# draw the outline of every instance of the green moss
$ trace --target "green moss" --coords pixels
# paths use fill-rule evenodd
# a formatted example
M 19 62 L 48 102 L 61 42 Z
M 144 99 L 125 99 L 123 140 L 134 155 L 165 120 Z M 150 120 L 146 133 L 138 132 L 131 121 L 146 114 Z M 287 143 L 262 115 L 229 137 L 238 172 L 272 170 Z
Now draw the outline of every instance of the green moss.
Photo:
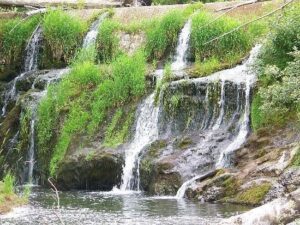
M 271 187 L 271 184 L 269 183 L 265 183 L 260 185 L 255 185 L 250 188 L 239 193 L 237 195 L 235 198 L 236 201 L 240 203 L 253 205 L 257 205 L 263 200 L 265 196 L 269 191 Z
M 251 106 L 251 125 L 254 131 L 256 131 L 260 128 L 263 127 L 264 123 L 264 119 L 261 111 L 260 108 L 262 104 L 262 98 L 256 93 L 253 98 Z
M 298 149 L 292 160 L 291 165 L 292 166 L 294 166 L 299 167 L 300 165 L 300 149 Z
M 159 150 L 160 150 L 166 147 L 167 146 L 167 142 L 164 140 L 158 140 L 152 143 L 147 151 L 147 155 L 152 158 L 154 158 L 158 156 L 159 152 Z
M 96 155 L 95 151 L 91 151 L 86 155 L 85 159 L 86 161 L 90 161 L 93 160 Z
M 29 139 L 28 141 L 30 130 L 29 131 L 30 126 L 30 122 L 32 117 L 32 113 L 30 109 L 26 109 L 21 113 L 20 124 L 20 137 L 17 148 L 20 153 L 23 150 L 27 150 L 27 147 L 29 143 Z
M 227 198 L 225 197 L 230 197 L 237 193 L 239 186 L 238 180 L 235 178 L 231 176 L 225 180 L 222 184 L 222 185 L 224 188 L 224 197 Z
M 181 149 L 183 149 L 187 148 L 193 144 L 193 140 L 192 139 L 188 137 L 185 137 L 177 141 L 176 146 Z

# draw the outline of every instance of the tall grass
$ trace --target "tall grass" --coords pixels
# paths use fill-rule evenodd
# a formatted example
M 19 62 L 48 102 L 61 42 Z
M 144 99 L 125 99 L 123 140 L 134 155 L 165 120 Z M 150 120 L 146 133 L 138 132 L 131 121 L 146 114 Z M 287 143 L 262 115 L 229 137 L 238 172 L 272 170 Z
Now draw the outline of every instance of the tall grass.
M 118 23 L 110 19 L 105 19 L 101 24 L 99 27 L 99 33 L 98 35 L 96 44 L 98 52 L 98 58 L 100 62 L 109 62 L 115 59 L 119 52 L 118 45 L 119 47 L 119 40 L 117 36 L 116 35 L 116 31 L 119 27 Z
M 131 57 L 124 55 L 117 58 L 108 68 L 105 65 L 103 70 L 93 63 L 93 58 L 94 54 L 91 52 L 81 52 L 72 64 L 72 68 L 69 74 L 58 84 L 50 86 L 46 97 L 41 102 L 38 111 L 38 139 L 40 163 L 45 166 L 44 171 L 50 171 L 50 175 L 55 175 L 60 162 L 64 159 L 65 155 L 69 148 L 71 143 L 75 141 L 76 135 L 83 134 L 93 135 L 95 133 L 113 107 L 123 107 L 128 100 L 133 100 L 144 93 L 145 83 L 144 79 L 146 66 L 144 55 L 140 52 Z M 127 137 L 127 133 L 131 123 L 130 117 L 126 117 L 123 121 L 122 129 L 115 129 L 113 122 L 107 132 L 108 140 L 113 146 L 117 143 L 121 143 Z M 110 138 L 115 134 L 117 138 Z
M 193 17 L 192 22 L 192 32 L 191 36 L 193 53 L 194 53 L 196 60 L 201 61 L 208 58 L 213 57 L 218 57 L 219 60 L 223 61 L 231 55 L 237 55 L 245 54 L 249 48 L 251 43 L 249 39 L 246 31 L 242 29 L 225 36 L 213 42 L 207 44 L 205 43 L 231 30 L 241 24 L 239 22 L 227 17 L 223 17 L 211 24 L 208 24 L 215 18 L 210 14 L 205 12 L 201 12 Z
M 19 18 L 14 19 L 10 20 L 1 20 L 0 29 L 0 58 L 5 61 L 5 64 L 18 64 L 19 66 L 22 56 L 24 50 L 27 42 L 38 23 L 39 19 L 39 16 L 35 16 L 27 20 L 23 21 Z
M 152 20 L 152 26 L 146 30 L 146 45 L 145 49 L 148 59 L 152 60 L 156 59 L 159 60 L 175 48 L 177 41 L 178 34 L 180 31 L 186 19 L 182 11 L 174 10 L 169 13 L 160 19 Z
M 44 16 L 43 23 L 43 27 L 44 35 L 47 45 L 50 50 L 50 55 L 54 60 L 58 61 L 63 61 L 64 64 L 70 62 L 76 50 L 81 44 L 84 34 L 87 30 L 87 24 L 78 18 L 70 16 L 68 13 L 61 10 L 51 10 Z
M 10 196 L 8 195 L 13 195 L 14 193 L 14 188 L 15 180 L 14 176 L 9 173 L 7 173 L 3 180 L 3 186 L 2 190 L 3 194 L 7 195 Z

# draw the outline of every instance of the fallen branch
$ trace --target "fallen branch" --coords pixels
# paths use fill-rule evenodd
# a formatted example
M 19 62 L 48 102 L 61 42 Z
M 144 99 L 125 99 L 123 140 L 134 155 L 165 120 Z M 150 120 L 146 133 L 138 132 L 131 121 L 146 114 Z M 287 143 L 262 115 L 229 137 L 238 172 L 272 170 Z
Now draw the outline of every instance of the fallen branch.
M 280 7 L 262 16 L 247 22 L 239 26 L 234 29 L 227 32 L 223 34 L 222 35 L 212 39 L 211 40 L 204 43 L 204 45 L 210 44 L 211 43 L 222 38 L 223 37 L 236 31 L 252 23 L 262 19 L 271 15 L 284 8 L 288 5 L 292 3 L 293 2 L 295 1 L 293 0 L 291 0 L 289 1 Z
M 48 181 L 52 187 L 51 189 L 54 193 L 55 192 L 56 195 L 57 207 L 58 212 L 54 211 L 54 212 L 60 221 L 61 224 L 64 225 L 65 225 L 65 224 L 62 219 L 61 216 L 60 211 L 59 213 L 60 205 L 60 200 L 58 191 L 56 187 L 51 180 L 50 176 L 48 179 Z

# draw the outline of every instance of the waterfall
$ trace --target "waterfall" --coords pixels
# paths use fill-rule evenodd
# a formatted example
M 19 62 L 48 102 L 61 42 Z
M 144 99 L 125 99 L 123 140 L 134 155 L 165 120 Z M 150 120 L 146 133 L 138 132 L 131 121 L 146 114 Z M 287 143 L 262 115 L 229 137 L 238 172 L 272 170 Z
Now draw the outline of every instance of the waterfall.
M 178 71 L 181 70 L 185 69 L 187 64 L 187 53 L 189 48 L 189 44 L 191 31 L 191 23 L 192 23 L 191 19 L 189 19 L 184 26 L 180 33 L 176 50 L 175 60 L 174 61 L 171 65 L 172 70 Z
M 91 45 L 95 45 L 95 44 L 97 37 L 99 29 L 98 29 L 100 24 L 101 24 L 106 17 L 107 17 L 108 13 L 104 13 L 100 15 L 100 16 L 97 20 L 93 22 L 90 28 L 83 41 L 83 48 L 86 48 Z
M 42 28 L 39 26 L 38 25 L 35 31 L 34 31 L 32 36 L 26 47 L 25 52 L 24 71 L 24 72 L 28 72 L 34 70 L 36 70 L 38 67 L 38 56 L 41 44 L 42 38 Z
M 205 140 L 198 145 L 198 148 L 203 148 L 210 145 L 212 138 L 223 132 L 228 132 L 229 127 L 236 122 L 232 119 L 242 110 L 244 111 L 236 125 L 237 132 L 229 144 L 225 147 L 221 145 L 219 148 L 219 157 L 215 163 L 215 168 L 231 167 L 231 155 L 244 144 L 249 133 L 250 101 L 250 92 L 257 78 L 250 68 L 259 51 L 260 47 L 258 44 L 251 51 L 249 59 L 241 65 L 239 65 L 231 69 L 218 72 L 207 77 L 195 79 L 190 82 L 198 83 L 198 84 L 217 81 L 221 82 L 221 88 L 219 106 L 219 115 L 212 128 L 207 133 Z M 237 90 L 236 110 L 232 113 L 231 118 L 227 124 L 223 122 L 225 114 L 225 104 L 226 106 L 225 96 L 227 93 L 225 86 L 226 82 L 231 82 L 237 85 L 237 89 L 242 91 L 242 92 L 245 97 L 243 103 L 243 107 L 240 106 L 239 102 L 241 101 L 240 92 Z M 202 175 L 197 175 L 184 182 L 177 192 L 176 197 L 180 198 L 184 197 L 186 190 L 194 184 Z M 194 156 L 194 161 L 197 161 L 197 156 Z M 205 117 L 203 122 L 205 124 Z
M 154 93 L 153 93 L 145 99 L 140 106 L 140 108 L 137 113 L 135 134 L 133 140 L 129 145 L 125 152 L 125 164 L 123 168 L 123 172 L 122 181 L 120 188 L 121 191 L 132 190 L 139 190 L 139 186 L 134 187 L 135 179 L 133 172 L 137 165 L 139 154 L 143 149 L 146 146 L 152 142 L 157 139 L 158 133 L 157 125 L 158 113 L 158 107 L 155 107 L 154 100 Z M 137 182 L 139 182 L 139 177 L 137 177 Z
M 25 54 L 24 67 L 23 65 L 24 71 L 16 77 L 8 84 L 6 94 L 5 92 L 4 99 L 4 104 L 2 108 L 2 112 L 1 116 L 5 116 L 7 109 L 8 105 L 11 101 L 15 101 L 17 98 L 17 94 L 16 85 L 17 81 L 23 77 L 26 73 L 30 71 L 35 70 L 38 68 L 38 56 L 42 38 L 42 30 L 40 26 L 37 26 L 37 27 L 34 31 L 25 49 Z
M 158 115 L 159 109 L 154 104 L 154 92 L 141 104 L 141 109 L 137 118 L 137 122 L 136 129 L 133 141 L 130 144 L 125 153 L 125 165 L 123 168 L 122 182 L 120 187 L 120 191 L 133 190 L 139 190 L 139 154 L 143 149 L 145 147 L 152 142 L 157 139 L 158 135 Z M 171 66 L 173 70 L 181 70 L 185 68 L 187 63 L 186 59 L 186 55 L 188 50 L 191 30 L 191 20 L 190 18 L 184 26 L 179 36 L 178 45 L 176 49 L 176 56 L 174 61 Z M 157 80 L 157 84 L 161 78 L 162 80 L 162 71 L 158 69 L 155 73 Z M 136 168 L 136 177 L 134 177 L 134 172 Z M 116 187 L 113 191 L 117 191 Z

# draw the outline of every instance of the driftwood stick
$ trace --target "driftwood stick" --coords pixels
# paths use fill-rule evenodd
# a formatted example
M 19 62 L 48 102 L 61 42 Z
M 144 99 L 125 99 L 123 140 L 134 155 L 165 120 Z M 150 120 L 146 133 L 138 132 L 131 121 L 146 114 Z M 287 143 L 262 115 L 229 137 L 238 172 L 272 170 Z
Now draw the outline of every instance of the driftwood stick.
M 236 31 L 252 23 L 262 19 L 271 15 L 284 8 L 288 5 L 292 3 L 293 1 L 294 3 L 294 0 L 290 0 L 280 7 L 266 14 L 265 14 L 262 16 L 247 22 L 239 26 L 234 29 L 227 32 L 223 34 L 222 35 L 212 39 L 211 40 L 204 43 L 204 45 L 210 44 L 211 43 L 222 38 L 223 37 Z
M 58 191 L 56 187 L 51 180 L 50 176 L 48 179 L 49 184 L 50 183 L 52 191 L 54 191 L 56 195 L 57 207 L 57 209 L 58 211 L 54 211 L 55 215 L 57 216 L 60 221 L 61 225 L 65 225 L 64 221 L 62 220 L 60 212 L 59 213 L 60 205 L 60 200 Z

